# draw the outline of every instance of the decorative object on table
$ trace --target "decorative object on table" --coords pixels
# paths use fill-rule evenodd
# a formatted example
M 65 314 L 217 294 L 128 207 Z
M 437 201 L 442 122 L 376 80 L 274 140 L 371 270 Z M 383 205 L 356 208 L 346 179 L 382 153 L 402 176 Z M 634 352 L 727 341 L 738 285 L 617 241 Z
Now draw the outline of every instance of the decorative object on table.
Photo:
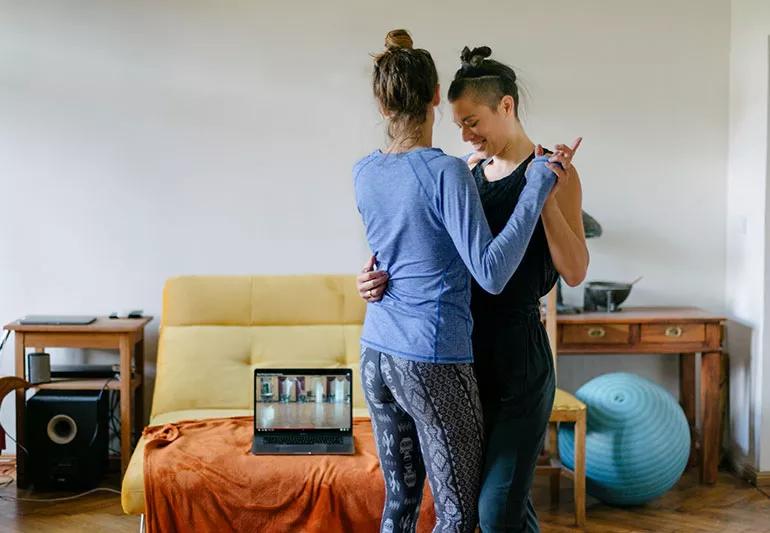
M 587 283 L 584 289 L 584 311 L 597 311 L 616 312 L 620 310 L 620 306 L 628 297 L 634 284 L 642 279 L 641 275 L 637 279 L 630 283 L 599 281 L 595 281 Z
M 122 319 L 120 318 L 130 319 L 143 318 L 143 310 L 139 309 L 135 309 L 133 310 L 123 311 L 122 313 L 116 312 L 112 312 L 108 318 L 113 319 Z
M 582 211 L 582 218 L 584 229 L 585 238 L 588 239 L 598 237 L 602 235 L 602 228 L 596 219 L 584 211 Z M 557 281 L 557 305 L 556 303 L 557 313 L 564 314 L 573 314 L 580 313 L 581 309 L 579 307 L 566 305 L 563 301 L 561 283 L 561 277 L 559 277 Z
M 586 477 L 587 493 L 607 503 L 618 505 L 639 505 L 661 496 L 675 485 L 685 469 L 690 451 L 690 431 L 684 412 L 675 399 L 664 389 L 651 381 L 630 373 L 613 373 L 596 377 L 579 388 L 576 397 L 588 406 L 586 446 Z M 574 438 L 573 427 L 562 423 L 558 434 L 560 455 L 567 467 L 573 456 Z
M 32 352 L 27 355 L 27 375 L 29 382 L 33 384 L 46 383 L 51 381 L 51 375 L 50 354 L 43 352 Z

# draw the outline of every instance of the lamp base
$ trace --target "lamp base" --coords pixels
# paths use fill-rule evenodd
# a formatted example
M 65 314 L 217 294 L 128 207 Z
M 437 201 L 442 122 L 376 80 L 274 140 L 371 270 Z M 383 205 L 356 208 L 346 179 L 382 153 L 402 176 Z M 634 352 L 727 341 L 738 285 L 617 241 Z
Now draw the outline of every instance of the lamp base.
M 559 277 L 557 281 L 557 301 L 556 310 L 557 314 L 578 314 L 582 312 L 581 308 L 564 304 L 562 296 L 562 292 L 561 277 Z
M 562 304 L 560 305 L 557 304 L 557 314 L 579 314 L 583 311 L 581 308 L 574 306 L 570 306 Z

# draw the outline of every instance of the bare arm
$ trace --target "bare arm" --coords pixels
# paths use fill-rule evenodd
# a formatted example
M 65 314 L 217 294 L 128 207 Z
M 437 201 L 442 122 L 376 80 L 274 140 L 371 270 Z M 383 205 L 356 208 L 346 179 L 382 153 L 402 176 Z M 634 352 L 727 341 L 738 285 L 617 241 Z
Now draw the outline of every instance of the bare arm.
M 589 261 L 589 256 L 586 244 L 582 216 L 582 190 L 578 174 L 574 166 L 567 172 L 571 175 L 546 203 L 542 213 L 542 217 L 549 249 L 555 267 L 566 283 L 571 286 L 575 286 L 582 282 L 585 278 Z
M 376 258 L 372 255 L 362 268 L 361 272 L 357 277 L 356 285 L 359 295 L 366 301 L 372 303 L 381 300 L 384 292 L 387 288 L 388 274 L 383 271 L 375 270 Z
M 575 286 L 585 279 L 589 258 L 582 218 L 582 190 L 578 173 L 572 164 L 572 160 L 583 139 L 579 138 L 570 146 L 559 144 L 555 146 L 556 152 L 551 156 L 549 168 L 555 172 L 559 178 L 557 186 L 547 200 L 542 213 L 542 217 L 550 253 L 556 269 L 568 285 Z M 538 155 L 544 152 L 539 144 L 536 151 Z

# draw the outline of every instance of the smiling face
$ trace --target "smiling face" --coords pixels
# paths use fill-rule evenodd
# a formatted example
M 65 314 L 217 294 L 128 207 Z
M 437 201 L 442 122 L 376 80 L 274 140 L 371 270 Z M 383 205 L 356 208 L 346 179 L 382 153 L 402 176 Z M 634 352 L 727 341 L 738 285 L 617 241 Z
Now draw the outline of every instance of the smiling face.
M 503 96 L 495 108 L 480 100 L 471 93 L 467 92 L 452 102 L 453 118 L 456 125 L 461 129 L 463 141 L 470 143 L 474 151 L 486 158 L 499 154 L 505 147 L 510 136 L 511 120 L 516 120 L 515 105 L 512 97 L 508 95 Z

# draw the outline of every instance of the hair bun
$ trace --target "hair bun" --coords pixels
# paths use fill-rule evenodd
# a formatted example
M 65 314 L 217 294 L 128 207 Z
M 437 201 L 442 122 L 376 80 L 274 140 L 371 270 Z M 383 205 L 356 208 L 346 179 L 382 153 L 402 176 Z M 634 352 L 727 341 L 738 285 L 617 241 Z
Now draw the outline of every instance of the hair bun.
M 467 46 L 463 48 L 460 56 L 462 65 L 464 67 L 478 67 L 484 59 L 490 57 L 492 53 L 491 47 L 485 46 L 478 47 L 471 49 Z
M 397 29 L 389 31 L 385 38 L 385 47 L 388 49 L 394 49 L 398 48 L 413 49 L 413 40 L 407 30 L 401 29 Z

